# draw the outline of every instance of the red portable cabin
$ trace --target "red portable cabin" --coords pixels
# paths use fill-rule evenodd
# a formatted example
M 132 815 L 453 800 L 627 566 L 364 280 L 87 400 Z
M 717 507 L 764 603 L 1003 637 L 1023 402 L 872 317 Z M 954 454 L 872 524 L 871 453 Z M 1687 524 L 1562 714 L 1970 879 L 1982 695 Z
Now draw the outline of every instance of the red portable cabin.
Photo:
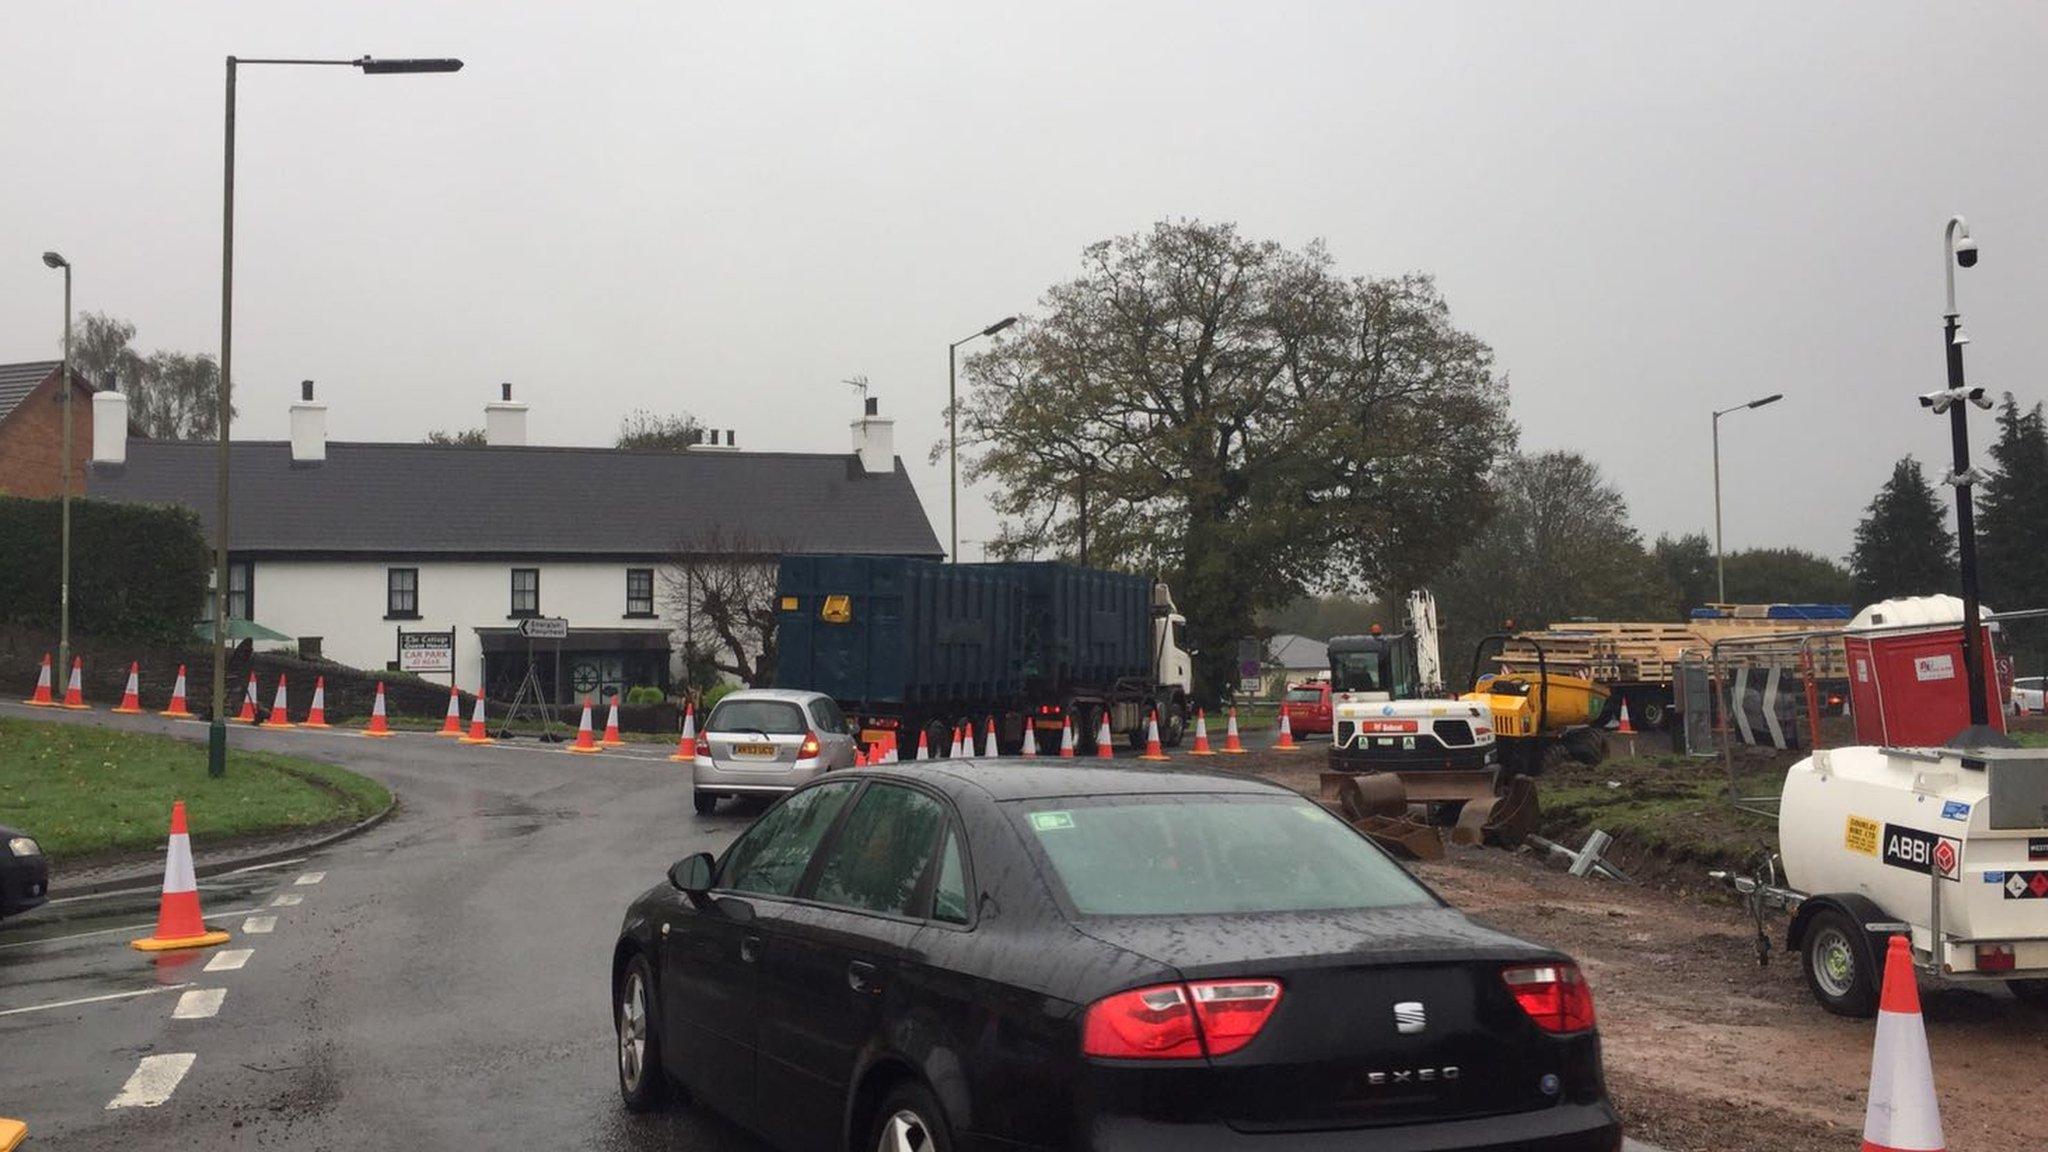
M 1962 600 L 1942 595 L 1893 599 L 1866 607 L 1843 630 L 1857 743 L 1897 747 L 1933 747 L 1943 745 L 1970 724 L 1963 649 Z M 1982 625 L 1982 665 L 1991 725 L 2005 731 L 2005 695 L 1999 687 L 1990 625 Z

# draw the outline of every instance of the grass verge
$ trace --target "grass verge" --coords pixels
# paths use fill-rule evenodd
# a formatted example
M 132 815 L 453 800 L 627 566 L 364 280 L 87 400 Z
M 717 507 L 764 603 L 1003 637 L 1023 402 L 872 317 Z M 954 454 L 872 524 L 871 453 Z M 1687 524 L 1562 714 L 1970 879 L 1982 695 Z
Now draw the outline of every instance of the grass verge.
M 157 850 L 164 844 L 173 800 L 186 800 L 189 829 L 196 844 L 354 822 L 380 811 L 391 799 L 383 785 L 340 767 L 294 756 L 231 750 L 225 777 L 208 778 L 205 746 L 164 737 L 78 725 L 0 718 L 0 820 L 32 834 L 55 863 Z
M 1747 869 L 1762 851 L 1776 850 L 1776 818 L 1736 808 L 1728 799 L 1728 777 L 1721 761 L 1663 755 L 1613 759 L 1591 767 L 1573 763 L 1545 774 L 1540 783 L 1541 829 L 1545 836 L 1577 846 L 1592 829 L 1602 829 L 1617 838 L 1617 849 L 1639 865 L 1690 884 L 1701 882 L 1705 871 L 1720 868 Z M 1783 784 L 1785 767 L 1774 758 L 1737 764 L 1736 786 L 1740 795 L 1776 798 Z

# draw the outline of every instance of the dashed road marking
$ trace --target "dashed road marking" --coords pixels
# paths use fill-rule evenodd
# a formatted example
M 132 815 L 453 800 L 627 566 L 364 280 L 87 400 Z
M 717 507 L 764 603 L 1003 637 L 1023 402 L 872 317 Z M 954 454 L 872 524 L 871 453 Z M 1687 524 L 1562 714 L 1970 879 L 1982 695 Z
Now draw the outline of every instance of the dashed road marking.
M 224 949 L 216 953 L 203 968 L 205 972 L 235 971 L 243 967 L 253 954 L 253 949 L 245 948 L 241 949 Z
M 172 1013 L 172 1019 L 206 1019 L 218 1014 L 227 990 L 222 988 L 188 990 L 181 996 Z
M 189 982 L 172 985 L 106 994 L 22 1007 L 0 1010 L 0 1017 L 65 1008 L 132 998 L 182 989 L 190 987 Z
M 268 934 L 275 928 L 278 918 L 274 915 L 257 915 L 245 918 L 241 929 L 244 934 Z
M 304 898 L 301 894 L 286 893 L 277 896 L 271 903 L 270 907 L 292 907 L 301 904 Z
M 196 1053 L 174 1053 L 145 1056 L 118 1095 L 105 1106 L 107 1110 L 131 1107 L 157 1107 L 168 1100 L 196 1060 Z
M 58 936 L 34 938 L 0 944 L 0 951 L 34 947 L 121 933 L 132 933 L 152 929 L 157 926 L 154 921 Z M 254 911 L 254 908 L 240 908 L 207 913 L 205 919 L 211 921 L 223 920 L 234 915 L 242 915 Z
M 304 873 L 295 880 L 295 885 L 302 886 L 317 885 L 324 880 L 326 873 L 322 871 Z

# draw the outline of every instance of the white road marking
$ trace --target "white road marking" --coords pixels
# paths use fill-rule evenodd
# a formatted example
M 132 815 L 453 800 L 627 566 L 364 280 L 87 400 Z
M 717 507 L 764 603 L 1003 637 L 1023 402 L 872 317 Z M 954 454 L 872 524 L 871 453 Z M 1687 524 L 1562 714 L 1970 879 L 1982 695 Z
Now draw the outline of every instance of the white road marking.
M 222 883 L 229 878 L 245 874 L 303 864 L 306 858 L 301 857 L 246 866 L 199 879 L 197 887 L 202 893 L 230 888 L 232 884 Z M 160 883 L 50 899 L 45 904 L 51 907 L 81 902 L 161 892 Z
M 253 954 L 253 949 L 243 948 L 241 949 L 224 949 L 214 954 L 202 970 L 206 972 L 234 971 L 243 967 Z
M 295 884 L 301 886 L 317 885 L 324 880 L 326 873 L 322 871 L 304 873 L 296 879 Z
M 196 1059 L 194 1053 L 177 1053 L 146 1056 L 115 1098 L 106 1105 L 107 1110 L 130 1107 L 155 1107 L 167 1102 Z
M 222 988 L 196 989 L 185 991 L 172 1011 L 172 1019 L 201 1019 L 214 1017 L 219 1011 L 227 991 Z
M 120 933 L 146 932 L 155 928 L 155 921 L 150 921 L 132 925 L 50 937 L 35 938 L 0 944 L 0 951 L 38 946 Z M 210 921 L 224 920 L 229 917 L 254 912 L 256 908 L 239 908 L 205 914 L 205 920 Z
M 245 918 L 241 929 L 244 934 L 268 934 L 274 930 L 278 918 L 274 915 L 257 915 Z
M 189 982 L 180 984 L 148 988 L 8 1009 L 0 1011 L 0 1017 L 132 998 L 182 989 L 190 987 Z
M 270 907 L 292 907 L 301 904 L 303 900 L 303 896 L 299 894 L 288 893 L 278 895 L 271 903 Z

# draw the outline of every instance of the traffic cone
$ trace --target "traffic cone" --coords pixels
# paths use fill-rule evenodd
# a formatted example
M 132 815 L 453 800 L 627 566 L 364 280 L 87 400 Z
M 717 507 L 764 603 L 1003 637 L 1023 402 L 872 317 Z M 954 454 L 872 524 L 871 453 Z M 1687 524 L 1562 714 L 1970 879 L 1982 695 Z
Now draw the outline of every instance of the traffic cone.
M 380 680 L 376 686 L 370 723 L 362 735 L 373 738 L 390 738 L 393 734 L 388 725 L 384 685 Z
M 1114 737 L 1110 724 L 1109 712 L 1105 708 L 1096 742 L 1095 757 L 1099 759 L 1114 759 Z
M 1073 729 L 1071 715 L 1062 713 L 1062 735 L 1057 757 L 1070 759 L 1075 758 L 1076 754 L 1075 734 Z
M 976 735 L 971 720 L 961 726 L 960 735 L 960 744 L 958 758 L 965 760 L 971 760 L 976 758 L 975 745 Z
M 686 708 L 681 733 L 676 751 L 668 758 L 672 761 L 683 762 L 693 762 L 696 757 L 696 734 L 693 705 L 686 704 Z
M 23 703 L 39 707 L 54 707 L 56 702 L 53 696 L 51 657 L 47 652 L 42 660 L 35 688 L 31 697 Z
M 605 728 L 600 744 L 606 747 L 622 747 L 625 743 L 620 735 L 619 724 L 618 703 L 615 696 L 610 703 Z
M 495 743 L 487 732 L 485 695 L 480 691 L 477 696 L 469 729 L 467 734 L 459 738 L 459 743 L 471 745 L 483 745 Z
M 584 754 L 596 754 L 602 751 L 593 738 L 591 703 L 586 698 L 584 705 L 576 741 L 568 750 L 573 753 Z
M 459 739 L 463 734 L 459 702 L 459 690 L 451 684 L 446 712 L 442 727 L 436 732 L 437 736 Z
M 1284 708 L 1280 711 L 1278 739 L 1272 748 L 1277 751 L 1288 751 L 1299 750 L 1300 746 L 1294 740 L 1288 716 Z
M 1234 705 L 1228 709 L 1224 748 L 1220 751 L 1226 754 L 1243 754 L 1247 752 L 1241 741 Z
M 1636 731 L 1631 722 L 1627 704 L 1625 699 L 1620 706 L 1618 726 L 1616 730 L 1618 734 L 1635 735 Z
M 230 937 L 226 931 L 209 930 L 204 922 L 191 853 L 184 801 L 176 800 L 172 810 L 169 839 L 157 926 L 151 936 L 132 941 L 132 947 L 144 951 L 161 951 L 210 946 L 226 942 Z
M 272 708 L 268 718 L 265 722 L 265 727 L 283 729 L 297 727 L 289 720 L 287 690 L 287 676 L 281 672 L 277 681 Z
M 1205 715 L 1202 709 L 1198 708 L 1197 712 L 1193 745 L 1190 750 L 1190 755 L 1201 756 L 1208 756 L 1216 754 L 1210 743 L 1206 727 Z
M 1156 710 L 1152 710 L 1148 715 L 1146 738 L 1146 746 L 1139 759 L 1153 761 L 1164 761 L 1169 759 L 1164 750 L 1159 732 Z
M 82 660 L 74 656 L 62 705 L 65 709 L 80 710 L 87 710 L 91 707 L 82 698 Z
M 898 733 L 891 731 L 885 734 L 885 755 L 884 763 L 892 765 L 900 762 L 900 755 Z
M 983 755 L 987 758 L 998 758 L 999 754 L 995 719 L 991 715 L 988 719 L 986 727 L 986 736 Z
M 256 705 L 258 686 L 256 674 L 252 670 L 245 688 L 245 696 L 240 712 L 234 719 L 240 723 L 255 724 L 257 720 Z
M 927 733 L 924 729 L 920 729 L 914 758 L 918 761 L 926 761 L 931 759 Z
M 1021 751 L 1022 758 L 1037 758 L 1039 754 L 1035 738 L 1036 720 L 1028 717 L 1024 729 Z
M 957 725 L 953 727 L 951 744 L 948 756 L 949 759 L 959 759 L 961 755 L 961 741 L 959 729 Z
M 191 718 L 193 714 L 189 710 L 187 699 L 186 667 L 181 664 L 178 670 L 170 700 L 166 709 L 161 712 L 160 716 L 171 718 Z
M 1904 934 L 1891 936 L 1883 976 L 1862 1145 L 1863 1152 L 1939 1152 L 1945 1147 L 1920 1006 L 1910 944 Z
M 324 676 L 316 676 L 316 684 L 308 714 L 302 726 L 313 728 L 327 728 L 331 726 L 326 719 L 324 708 Z
M 142 710 L 139 699 L 139 664 L 131 661 L 131 667 L 120 703 L 110 711 L 120 714 L 140 714 Z

